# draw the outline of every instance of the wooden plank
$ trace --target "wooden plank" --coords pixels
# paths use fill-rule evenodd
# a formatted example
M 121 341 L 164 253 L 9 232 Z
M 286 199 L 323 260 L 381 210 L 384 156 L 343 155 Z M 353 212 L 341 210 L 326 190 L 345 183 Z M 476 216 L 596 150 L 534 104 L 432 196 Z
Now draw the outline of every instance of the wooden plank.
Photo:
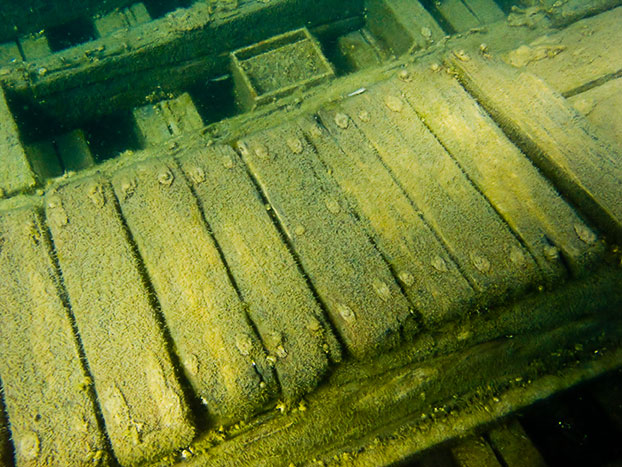
M 380 83 L 361 96 L 368 114 L 358 114 L 355 121 L 403 189 L 421 212 L 423 216 L 442 241 L 475 290 L 483 295 L 481 299 L 485 302 L 495 301 L 507 295 L 518 295 L 540 280 L 539 272 L 533 260 L 485 198 L 478 192 L 451 157 L 420 120 L 410 105 L 402 98 L 392 82 L 388 81 Z M 348 101 L 344 101 L 344 108 L 349 111 Z
M 56 147 L 59 156 L 62 162 L 65 171 L 78 171 L 86 169 L 94 165 L 95 161 L 83 131 L 78 129 L 65 134 L 61 135 L 55 139 Z
M 29 164 L 23 147 L 20 141 L 18 128 L 9 108 L 3 88 L 0 85 L 0 122 L 3 122 L 0 126 L 0 199 L 5 195 L 10 194 L 34 187 L 36 183 L 34 174 Z
M 468 9 L 475 15 L 482 24 L 487 24 L 497 22 L 505 19 L 505 15 L 501 9 L 494 0 L 463 0 Z
M 456 32 L 463 32 L 481 25 L 480 21 L 470 9 L 465 4 L 462 0 L 442 0 L 434 2 L 434 6 L 440 14 L 454 30 Z
M 369 223 L 370 234 L 400 281 L 402 288 L 427 325 L 433 326 L 461 315 L 473 305 L 475 296 L 474 292 L 430 227 L 423 221 L 421 214 L 400 188 L 359 129 L 351 122 L 352 116 L 360 115 L 366 108 L 362 97 L 358 96 L 348 100 L 347 111 L 341 107 L 320 110 L 319 114 L 324 128 L 309 118 L 304 120 L 305 133 L 319 155 L 352 203 Z
M 163 17 L 131 28 L 123 34 L 123 41 L 113 34 L 57 52 L 37 62 L 33 80 L 14 68 L 8 69 L 3 81 L 24 99 L 31 101 L 35 94 L 39 108 L 48 115 L 76 128 L 81 122 L 144 104 L 144 98 L 156 89 L 167 94 L 192 86 L 199 80 L 217 77 L 229 73 L 229 51 L 265 40 L 275 35 L 303 27 L 311 29 L 344 20 L 363 16 L 363 0 L 344 0 L 338 4 L 331 0 L 272 0 L 268 3 L 257 0 L 238 2 L 221 2 L 211 5 L 203 1 L 194 2 L 190 7 L 173 11 Z
M 113 192 L 104 178 L 98 176 L 74 181 L 46 194 L 46 212 L 71 305 L 92 375 L 109 437 L 117 458 L 121 464 L 131 464 L 151 459 L 187 445 L 193 437 L 194 431 L 185 398 L 176 376 L 166 343 L 136 258 L 117 208 Z
M 462 441 L 451 449 L 455 461 L 458 467 L 502 467 L 489 444 L 481 437 L 472 436 Z
M 340 360 L 340 348 L 328 322 L 306 283 L 253 185 L 238 155 L 229 146 L 217 146 L 188 152 L 181 160 L 181 165 L 192 186 L 213 235 L 222 252 L 251 318 L 269 354 L 269 359 L 274 364 L 285 399 L 291 401 L 315 388 L 326 373 L 330 362 Z
M 109 461 L 103 434 L 100 429 L 95 413 L 95 404 L 90 386 L 91 382 L 84 368 L 68 311 L 63 302 L 60 286 L 43 223 L 36 207 L 28 206 L 0 213 L 0 341 L 0 375 L 3 385 L 3 394 L 10 420 L 16 460 L 18 466 L 77 465 Z
M 501 457 L 507 467 L 546 467 L 546 464 L 542 456 L 527 435 L 517 419 L 511 419 L 511 420 L 493 428 L 488 433 L 488 437 L 492 446 Z
M 560 28 L 586 17 L 591 16 L 616 7 L 622 5 L 622 0 L 591 0 L 586 2 L 585 0 L 569 0 L 560 3 L 555 0 L 547 0 L 546 8 L 551 19 L 551 25 L 556 28 Z
M 19 39 L 23 55 L 25 61 L 36 61 L 44 58 L 52 54 L 47 38 L 44 33 L 40 32 L 24 37 Z
M 449 74 L 416 67 L 401 79 L 396 78 L 392 81 L 401 89 L 408 101 L 470 179 L 487 198 L 529 250 L 549 283 L 555 283 L 565 275 L 564 261 L 577 277 L 586 273 L 603 258 L 604 248 L 602 243 L 596 241 L 597 237 L 572 208 L 564 201 L 551 184 L 507 138 L 495 123 Z M 593 241 L 585 242 L 578 234 L 589 236 Z
M 253 414 L 275 395 L 276 390 L 274 377 L 259 339 L 248 321 L 242 305 L 215 244 L 207 229 L 195 200 L 181 172 L 172 159 L 153 159 L 117 172 L 111 180 L 123 213 L 158 298 L 163 316 L 185 373 L 196 393 L 206 404 L 210 413 L 218 423 L 237 421 Z
M 22 58 L 19 48 L 16 41 L 13 40 L 9 42 L 0 43 L 0 66 L 3 66 L 21 62 Z
M 99 37 L 103 37 L 111 34 L 116 31 L 125 29 L 148 22 L 152 19 L 144 4 L 142 2 L 133 4 L 129 7 L 121 9 L 116 9 L 104 15 L 94 19 L 94 29 Z
M 368 68 L 381 64 L 381 58 L 375 49 L 366 39 L 359 29 L 341 36 L 337 40 L 339 51 L 343 57 L 342 61 L 346 64 L 348 71 L 353 71 Z
M 436 21 L 418 0 L 366 0 L 365 5 L 367 10 L 366 25 L 375 36 L 382 38 L 396 55 L 400 55 L 412 48 L 424 48 L 444 37 L 445 33 Z
M 618 110 L 622 108 L 622 78 L 618 78 L 609 81 L 602 85 L 571 97 L 568 100 L 578 112 L 585 116 L 590 123 L 599 130 L 602 135 L 607 138 L 621 151 L 622 149 L 622 113 Z
M 184 93 L 174 99 L 166 100 L 153 104 L 151 104 L 135 109 L 133 113 L 137 126 L 139 137 L 144 144 L 154 145 L 159 144 L 173 137 L 178 136 L 185 132 L 187 132 L 201 128 L 203 124 L 202 120 L 189 94 Z
M 545 175 L 550 178 L 559 190 L 582 210 L 583 214 L 592 219 L 597 226 L 616 239 L 622 239 L 622 189 L 620 183 L 622 179 L 622 155 L 594 133 L 591 124 L 576 112 L 565 99 L 551 89 L 540 79 L 529 73 L 521 73 L 497 61 L 489 60 L 473 55 L 459 54 L 450 58 L 467 90 L 476 97 L 502 128 Z M 591 235 L 580 233 L 585 240 L 591 240 Z
M 622 6 L 591 18 L 580 21 L 556 33 L 542 37 L 509 53 L 506 60 L 513 65 L 537 75 L 558 91 L 566 96 L 574 95 L 596 85 L 622 75 L 622 50 L 618 46 L 622 41 Z
M 319 161 L 300 130 L 291 124 L 259 133 L 239 141 L 238 148 L 279 220 L 301 262 L 303 268 L 313 283 L 348 351 L 356 357 L 362 357 L 396 345 L 400 339 L 400 329 L 412 327 L 412 314 L 407 300 L 401 293 L 388 267 L 352 215 L 343 196 L 335 182 L 326 176 L 326 170 Z
M 56 177 L 61 176 L 63 172 L 56 149 L 51 141 L 42 141 L 44 142 L 34 143 L 25 147 L 25 151 L 33 171 L 41 182 Z
M 0 397 L 0 465 L 7 466 L 9 467 L 14 465 L 13 460 L 13 451 L 10 439 L 10 432 L 8 426 L 8 421 L 6 417 L 6 408 L 2 397 Z M 2 383 L 0 380 L 0 394 L 3 394 Z

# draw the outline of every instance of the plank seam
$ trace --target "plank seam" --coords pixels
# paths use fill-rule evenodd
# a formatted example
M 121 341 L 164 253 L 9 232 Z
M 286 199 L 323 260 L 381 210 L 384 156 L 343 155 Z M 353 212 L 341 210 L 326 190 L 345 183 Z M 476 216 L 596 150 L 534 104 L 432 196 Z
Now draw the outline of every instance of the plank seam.
M 535 153 L 541 156 L 542 152 L 536 145 L 524 140 L 522 136 L 508 125 L 504 124 L 501 118 L 488 106 L 470 91 L 469 87 L 464 81 L 459 74 L 453 73 L 459 83 L 466 92 L 492 120 L 506 137 L 521 153 L 531 164 L 543 178 L 547 180 L 563 201 L 571 207 L 577 217 L 587 226 L 599 233 L 603 234 L 603 230 L 598 223 L 581 208 L 577 206 L 577 204 L 565 191 L 560 188 L 558 183 L 544 171 L 529 153 Z M 565 267 L 571 271 L 568 261 L 563 253 L 560 256 Z M 451 63 L 447 62 L 448 66 L 451 67 Z M 453 68 L 454 73 L 456 68 Z
M 567 99 L 575 96 L 582 93 L 603 85 L 611 81 L 622 77 L 622 69 L 615 72 L 607 74 L 589 82 L 568 91 L 561 93 L 563 97 Z
M 339 187 L 339 191 L 343 193 L 349 204 L 348 209 L 356 220 L 360 224 L 365 235 L 373 246 L 389 269 L 394 280 L 403 296 L 407 299 L 411 307 L 417 313 L 410 319 L 414 319 L 416 325 L 418 329 L 425 329 L 424 323 L 423 312 L 416 307 L 411 301 L 408 294 L 399 278 L 398 273 L 388 259 L 373 237 L 374 230 L 369 219 L 363 214 L 358 212 L 354 207 L 359 205 L 353 197 L 346 193 L 335 179 L 333 175 L 327 175 Z M 303 136 L 314 152 L 317 160 L 324 168 L 326 174 L 329 174 L 329 168 L 319 155 L 319 151 L 307 135 L 303 131 Z M 315 121 L 333 141 L 341 150 L 341 148 L 338 141 L 323 123 L 319 114 L 313 114 L 312 117 Z M 408 337 L 405 334 L 404 323 L 401 323 L 401 333 L 402 338 Z M 386 168 L 381 160 L 382 166 Z M 400 190 L 402 186 L 398 186 Z
M 231 144 L 231 148 L 236 152 L 251 182 L 263 205 L 271 208 L 268 212 L 268 216 L 275 228 L 281 240 L 288 252 L 293 258 L 299 273 L 302 277 L 313 296 L 316 302 L 322 311 L 325 323 L 331 327 L 330 329 L 342 350 L 346 352 L 346 347 L 342 337 L 338 331 L 338 328 L 332 320 L 325 304 L 302 265 L 301 261 L 278 218 L 274 214 L 274 209 L 268 200 L 267 196 L 262 190 L 259 183 L 234 144 Z M 332 360 L 335 364 L 340 357 L 336 356 L 333 358 L 329 357 L 329 361 Z M 324 342 L 328 345 L 328 340 Z
M 544 281 L 544 273 L 537 258 L 531 250 L 525 243 L 521 237 L 498 210 L 494 204 L 475 183 L 460 163 L 454 156 L 437 135 L 425 120 L 425 119 L 406 99 L 406 104 L 411 108 L 428 131 L 456 165 L 469 183 L 469 184 L 486 202 L 490 206 L 497 216 L 507 228 L 512 235 L 531 257 L 538 269 L 539 281 Z M 565 260 L 562 263 L 568 275 L 572 274 Z M 550 241 L 547 236 L 547 241 Z
M 497 447 L 491 440 L 489 433 L 490 432 L 485 432 L 482 436 L 491 449 L 497 460 L 501 466 L 502 467 L 510 467 Z
M 79 331 L 71 303 L 70 298 L 65 285 L 65 281 L 58 257 L 58 252 L 43 209 L 37 207 L 36 214 L 42 228 L 42 237 L 51 259 L 56 279 L 54 283 L 58 294 L 66 314 L 69 320 L 74 340 L 76 342 L 81 368 L 85 373 L 90 382 L 88 386 L 88 393 L 92 402 L 94 410 L 98 428 L 102 434 L 105 446 L 107 450 L 112 456 L 114 460 L 114 465 L 119 465 L 110 440 L 106 427 L 100 401 L 93 383 L 94 380 Z
M 153 313 L 155 320 L 164 340 L 167 353 L 171 360 L 174 375 L 178 382 L 185 397 L 185 402 L 188 403 L 190 410 L 190 415 L 199 431 L 206 428 L 207 410 L 201 403 L 188 380 L 184 375 L 174 341 L 163 314 L 160 303 L 135 240 L 122 211 L 119 200 L 108 180 L 104 181 L 108 186 L 108 191 L 111 195 L 113 206 L 121 224 L 124 235 L 129 247 L 142 283 L 146 290 L 147 294 L 147 298 Z
M 10 426 L 10 422 L 5 402 L 5 397 L 3 384 L 0 378 L 0 413 L 7 424 L 4 426 L 0 425 L 0 430 L 6 429 L 6 439 L 4 443 L 0 436 L 0 440 L 0 461 L 7 460 L 11 463 L 8 467 L 15 467 L 15 449 L 14 444 L 12 441 Z M 10 454 L 9 458 L 3 456 L 6 454 Z
M 379 155 L 375 147 L 372 145 L 369 149 L 373 151 L 380 163 L 390 175 L 393 180 L 415 211 L 419 213 L 419 217 L 424 224 L 435 237 L 446 253 L 456 266 L 457 269 L 465 280 L 474 291 L 478 291 L 478 286 L 472 278 L 464 272 L 463 267 L 451 251 L 447 244 L 434 228 L 430 224 L 416 204 L 407 193 L 403 186 L 394 174 L 391 168 L 386 165 L 384 161 Z M 356 123 L 353 118 L 351 122 L 360 132 L 364 134 L 364 131 Z M 320 120 L 318 122 L 324 127 Z
M 263 336 L 260 333 L 256 324 L 248 312 L 248 307 L 244 299 L 244 295 L 239 287 L 227 261 L 221 246 L 218 242 L 208 221 L 198 195 L 197 194 L 195 188 L 182 168 L 180 163 L 176 158 L 172 158 L 183 180 L 188 187 L 197 208 L 200 214 L 201 220 L 205 227 L 211 239 L 218 254 L 220 260 L 223 265 L 230 282 L 242 304 L 242 308 L 247 322 L 251 328 L 261 344 L 262 349 L 265 355 L 270 354 L 265 344 Z M 277 385 L 279 394 L 283 393 L 282 387 L 278 375 L 278 371 L 272 371 Z M 262 373 L 254 366 L 255 371 L 261 382 L 265 382 Z

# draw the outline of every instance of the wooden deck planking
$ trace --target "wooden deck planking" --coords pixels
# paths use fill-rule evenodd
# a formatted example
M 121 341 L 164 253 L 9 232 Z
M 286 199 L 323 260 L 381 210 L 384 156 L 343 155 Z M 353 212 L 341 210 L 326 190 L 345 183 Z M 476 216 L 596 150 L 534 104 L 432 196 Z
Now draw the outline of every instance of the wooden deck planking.
M 206 226 L 193 194 L 173 158 L 150 160 L 119 171 L 112 178 L 112 183 L 124 217 L 130 230 L 158 298 L 162 314 L 185 373 L 196 393 L 204 402 L 211 416 L 218 422 L 239 420 L 254 414 L 276 395 L 277 386 L 260 340 L 248 319 L 242 302 L 228 276 L 228 272 L 215 243 Z
M 388 266 L 352 215 L 346 201 L 335 182 L 328 178 L 325 167 L 320 163 L 300 129 L 291 124 L 246 137 L 238 143 L 239 150 L 273 209 L 319 296 L 325 304 L 332 322 L 350 353 L 358 358 L 396 345 L 400 341 L 402 328 L 414 326 L 410 306 L 397 285 Z
M 592 126 L 583 116 L 579 115 L 563 97 L 554 91 L 539 78 L 529 73 L 522 73 L 496 60 L 488 60 L 475 55 L 465 56 L 449 57 L 466 89 L 475 96 L 501 127 L 556 187 L 605 233 L 618 240 L 622 239 L 622 155 L 593 130 Z M 579 235 L 587 242 L 594 241 L 592 232 L 580 231 Z
M 178 381 L 166 343 L 136 257 L 116 205 L 114 194 L 107 180 L 100 176 L 77 180 L 48 193 L 46 197 L 46 213 L 70 302 L 93 378 L 108 434 L 117 458 L 121 464 L 129 464 L 153 459 L 187 445 L 194 435 L 194 428 L 182 389 Z

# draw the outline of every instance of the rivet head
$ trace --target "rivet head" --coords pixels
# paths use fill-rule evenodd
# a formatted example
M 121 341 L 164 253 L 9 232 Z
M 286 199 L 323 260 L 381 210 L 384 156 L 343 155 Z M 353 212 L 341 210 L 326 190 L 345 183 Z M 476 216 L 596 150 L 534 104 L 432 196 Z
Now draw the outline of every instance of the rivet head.
M 126 177 L 121 180 L 120 187 L 121 195 L 123 200 L 127 200 L 134 195 L 136 188 L 136 180 L 131 177 Z
M 574 228 L 576 233 L 580 240 L 589 245 L 595 243 L 597 238 L 593 231 L 583 224 L 575 224 Z
M 379 297 L 384 301 L 387 302 L 391 297 L 391 292 L 388 285 L 384 281 L 378 280 L 374 280 L 373 285 L 374 290 Z
M 406 271 L 401 271 L 398 275 L 399 280 L 405 285 L 409 287 L 413 285 L 415 281 L 414 277 L 410 272 Z
M 297 155 L 302 153 L 303 151 L 303 144 L 301 140 L 299 138 L 295 137 L 291 137 L 286 140 L 287 145 L 292 152 Z
M 270 154 L 268 148 L 263 144 L 259 143 L 254 147 L 254 152 L 256 156 L 260 159 L 265 161 L 269 160 L 270 156 Z
M 345 304 L 341 303 L 337 304 L 337 309 L 342 318 L 346 320 L 347 321 L 351 321 L 355 319 L 355 314 L 351 308 Z
M 544 248 L 544 254 L 547 260 L 552 261 L 557 260 L 559 257 L 559 249 L 553 245 L 549 245 Z
M 253 343 L 250 337 L 247 334 L 237 335 L 235 343 L 236 347 L 242 356 L 246 356 L 250 355 L 253 347 Z
M 393 95 L 389 95 L 385 97 L 385 104 L 390 111 L 397 113 L 402 112 L 404 105 L 403 101 L 399 98 Z
M 228 154 L 224 156 L 222 161 L 223 165 L 226 169 L 232 169 L 235 165 L 233 158 L 229 155 Z
M 170 187 L 172 184 L 174 180 L 174 176 L 171 170 L 169 169 L 165 169 L 159 173 L 158 176 L 158 180 L 161 185 L 166 187 Z
M 440 272 L 447 272 L 448 270 L 446 262 L 441 256 L 436 255 L 432 260 L 431 264 L 434 269 Z
M 334 118 L 335 123 L 338 127 L 343 129 L 347 129 L 349 125 L 349 118 L 346 114 L 342 113 L 337 113 Z
M 338 201 L 333 198 L 329 198 L 325 200 L 325 204 L 329 212 L 335 215 L 339 214 L 341 210 L 340 206 L 338 202 Z
M 206 180 L 206 176 L 204 171 L 202 167 L 196 166 L 191 168 L 190 168 L 188 172 L 188 175 L 192 182 L 197 185 L 202 183 Z
M 471 260 L 476 269 L 482 273 L 486 273 L 490 271 L 490 267 L 491 267 L 489 260 L 484 257 L 479 255 L 475 253 L 471 253 Z
M 514 246 L 511 250 L 509 256 L 512 263 L 517 266 L 522 266 L 526 263 L 525 257 L 523 253 L 519 248 Z
M 87 188 L 87 195 L 92 202 L 96 207 L 101 208 L 105 205 L 106 201 L 105 194 L 102 186 L 98 183 L 91 183 Z
M 409 82 L 412 81 L 412 77 L 409 71 L 405 70 L 401 70 L 398 74 L 398 78 L 401 80 L 405 82 Z
M 361 110 L 358 114 L 359 119 L 363 122 L 366 123 L 370 121 L 371 119 L 371 117 L 368 111 L 366 110 Z

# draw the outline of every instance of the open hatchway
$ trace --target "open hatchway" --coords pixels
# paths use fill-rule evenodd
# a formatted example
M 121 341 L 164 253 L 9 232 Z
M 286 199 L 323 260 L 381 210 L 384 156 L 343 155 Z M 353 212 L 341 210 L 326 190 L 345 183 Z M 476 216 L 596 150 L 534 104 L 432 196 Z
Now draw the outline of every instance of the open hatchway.
M 613 407 L 603 424 L 616 434 L 615 391 L 577 402 L 570 396 L 541 410 L 536 406 L 491 430 L 488 426 L 564 389 L 620 367 L 622 225 L 620 120 L 615 112 L 622 66 L 619 48 L 621 11 L 616 0 L 504 3 L 487 0 L 309 2 L 305 0 L 160 2 L 110 2 L 107 8 L 88 2 L 63 16 L 32 1 L 29 27 L 8 8 L 3 14 L 18 28 L 1 36 L 0 167 L 0 319 L 0 378 L 1 382 L 0 457 L 18 465 L 103 464 L 369 464 L 426 461 L 421 451 L 447 445 L 450 450 L 432 451 L 450 465 L 468 465 L 472 458 L 513 466 L 517 448 L 532 453 L 522 461 L 555 464 L 554 449 L 571 430 L 549 436 L 538 428 L 559 417 L 579 433 L 598 422 L 585 414 Z M 616 460 L 620 453 L 604 438 L 575 451 L 604 464 Z

